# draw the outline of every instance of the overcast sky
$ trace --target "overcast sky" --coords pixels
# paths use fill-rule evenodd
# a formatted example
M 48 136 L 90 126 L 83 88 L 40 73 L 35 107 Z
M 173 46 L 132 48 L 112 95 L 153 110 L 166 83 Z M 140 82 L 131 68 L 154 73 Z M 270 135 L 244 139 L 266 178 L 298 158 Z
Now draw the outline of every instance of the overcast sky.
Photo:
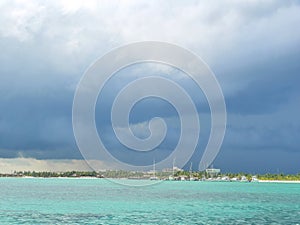
M 228 114 L 227 129 L 223 145 L 213 165 L 225 171 L 268 172 L 284 172 L 293 173 L 300 172 L 300 41 L 300 1 L 167 1 L 0 1 L 0 158 L 16 158 L 21 157 L 39 159 L 83 159 L 77 147 L 72 128 L 72 105 L 75 89 L 84 72 L 95 60 L 116 47 L 136 41 L 158 40 L 177 44 L 194 52 L 208 64 L 217 77 L 224 94 Z M 201 123 L 200 143 L 191 161 L 197 166 L 209 135 L 209 109 L 203 95 L 196 91 L 194 84 L 184 75 L 173 69 L 146 65 L 139 68 L 128 68 L 115 75 L 108 84 L 97 104 L 97 110 L 107 110 L 116 91 L 134 78 L 151 74 L 170 76 L 181 83 L 197 104 Z M 158 149 L 157 157 L 164 157 L 171 152 L 178 140 L 180 125 L 176 112 L 170 104 L 157 99 L 148 99 L 136 106 L 132 113 L 131 121 L 134 132 L 141 137 L 147 137 L 147 121 L 154 116 L 160 116 L 166 119 L 169 129 L 165 140 Z M 96 118 L 98 130 L 106 134 L 103 140 L 112 150 L 119 149 L 118 157 L 139 165 L 142 159 L 129 156 L 116 139 L 109 124 L 109 117 L 107 113 L 107 117 Z

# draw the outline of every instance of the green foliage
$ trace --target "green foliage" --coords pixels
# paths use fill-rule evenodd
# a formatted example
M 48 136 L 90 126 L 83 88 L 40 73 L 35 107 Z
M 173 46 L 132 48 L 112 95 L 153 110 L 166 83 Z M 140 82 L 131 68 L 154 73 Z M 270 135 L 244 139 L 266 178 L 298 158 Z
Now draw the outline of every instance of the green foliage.
M 278 174 L 274 174 L 266 173 L 268 174 L 261 175 L 257 175 L 258 179 L 263 180 L 274 180 L 287 181 L 291 181 L 300 180 L 300 176 L 299 172 L 298 174 L 288 174 L 286 175 L 282 173 Z
M 101 178 L 105 177 L 110 178 L 122 178 L 143 179 L 147 179 L 154 174 L 147 172 L 142 172 L 118 170 L 108 170 L 103 172 L 89 171 L 75 171 L 59 172 L 55 172 L 43 171 L 45 172 L 28 171 L 18 172 L 16 171 L 12 174 L 0 174 L 0 177 L 22 177 L 26 176 L 33 177 L 41 177 L 45 178 L 56 177 L 74 177 L 72 178 L 81 177 L 94 177 Z M 292 181 L 300 181 L 300 173 L 296 174 L 286 174 L 286 175 L 282 173 L 278 174 L 272 174 L 269 173 L 265 174 L 256 174 L 256 177 L 260 180 L 269 180 Z M 204 177 L 208 178 L 208 175 L 203 171 L 192 172 L 188 171 L 178 171 L 173 175 L 176 177 L 184 176 L 189 178 L 191 176 L 200 179 Z M 232 178 L 236 178 L 241 179 L 244 175 L 250 182 L 254 174 L 250 174 L 241 172 L 242 173 L 229 173 L 219 174 L 218 177 L 222 177 L 227 176 L 231 179 Z M 155 175 L 161 179 L 165 179 L 172 175 L 172 172 L 165 172 L 157 171 Z

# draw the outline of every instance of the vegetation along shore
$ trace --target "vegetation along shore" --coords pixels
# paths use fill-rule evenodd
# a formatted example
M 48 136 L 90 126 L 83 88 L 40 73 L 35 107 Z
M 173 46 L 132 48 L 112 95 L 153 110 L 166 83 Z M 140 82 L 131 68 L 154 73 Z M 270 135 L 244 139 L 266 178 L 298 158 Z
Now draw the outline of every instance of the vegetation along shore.
M 191 181 L 225 181 L 260 182 L 285 182 L 300 183 L 300 173 L 296 174 L 273 174 L 269 173 L 265 174 L 235 173 L 220 173 L 213 176 L 205 172 L 177 171 L 176 173 L 156 171 L 155 175 L 156 179 L 164 180 Z M 23 177 L 28 178 L 28 177 L 51 178 L 97 178 L 136 179 L 150 179 L 154 176 L 152 171 L 145 172 L 141 172 L 117 170 L 107 170 L 105 171 L 79 171 L 57 172 L 50 172 L 20 171 L 16 171 L 10 174 L 6 174 L 0 173 L 0 177 Z

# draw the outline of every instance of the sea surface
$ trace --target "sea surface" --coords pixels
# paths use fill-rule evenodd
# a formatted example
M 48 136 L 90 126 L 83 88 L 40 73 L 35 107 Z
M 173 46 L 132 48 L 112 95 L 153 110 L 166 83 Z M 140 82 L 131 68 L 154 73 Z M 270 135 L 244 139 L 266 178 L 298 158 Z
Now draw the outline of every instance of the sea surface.
M 300 184 L 264 183 L 208 182 L 184 181 L 165 181 L 158 184 L 145 187 L 128 187 L 103 179 L 84 179 L 34 178 L 27 179 L 23 178 L 0 178 L 0 224 L 269 224 L 300 224 Z M 132 185 L 142 184 L 143 181 L 132 180 Z

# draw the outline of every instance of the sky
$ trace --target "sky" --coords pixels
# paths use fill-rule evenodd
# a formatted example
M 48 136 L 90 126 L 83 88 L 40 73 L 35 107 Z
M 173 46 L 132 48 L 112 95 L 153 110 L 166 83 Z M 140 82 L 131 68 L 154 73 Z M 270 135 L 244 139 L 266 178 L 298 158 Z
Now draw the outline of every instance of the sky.
M 223 91 L 227 112 L 227 126 L 223 144 L 213 164 L 224 171 L 262 173 L 273 172 L 296 173 L 300 172 L 300 87 L 300 28 L 300 1 L 255 1 L 242 1 L 228 0 L 220 2 L 206 1 L 88 1 L 33 1 L 4 1 L 0 1 L 0 170 L 21 169 L 24 161 L 30 162 L 31 168 L 48 169 L 50 165 L 61 169 L 67 162 L 75 168 L 84 168 L 80 162 L 83 158 L 76 144 L 72 127 L 72 106 L 75 90 L 86 69 L 97 59 L 113 49 L 133 42 L 155 40 L 176 44 L 192 51 L 204 60 L 214 73 Z M 122 86 L 136 78 L 154 74 L 169 77 L 183 86 L 196 103 L 201 125 L 200 143 L 191 160 L 195 166 L 200 160 L 208 138 L 210 120 L 209 107 L 201 90 L 196 90 L 195 84 L 183 73 L 173 68 L 150 64 L 138 65 L 126 68 L 113 76 L 99 97 L 96 108 L 103 116 L 96 116 L 97 128 L 100 133 L 104 133 L 102 139 L 116 157 L 133 164 L 150 163 L 153 157 L 132 156 L 117 140 L 110 125 L 108 110 L 116 93 Z M 148 122 L 153 116 L 159 116 L 165 119 L 168 129 L 166 139 L 153 154 L 159 159 L 169 154 L 176 145 L 180 131 L 179 116 L 171 105 L 159 99 L 147 99 L 134 107 L 130 118 L 132 131 L 142 139 L 149 135 Z M 103 159 L 103 165 L 110 165 Z

